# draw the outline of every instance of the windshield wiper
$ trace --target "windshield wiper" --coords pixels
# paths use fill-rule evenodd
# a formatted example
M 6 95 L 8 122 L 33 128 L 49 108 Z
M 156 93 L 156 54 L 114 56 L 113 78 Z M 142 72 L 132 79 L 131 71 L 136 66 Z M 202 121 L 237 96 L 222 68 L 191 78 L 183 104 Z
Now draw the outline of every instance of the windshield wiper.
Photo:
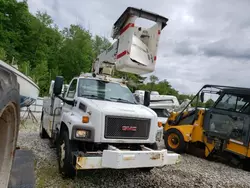
M 87 97 L 100 98 L 98 96 L 91 94 L 82 94 L 81 97 Z
M 81 97 L 89 97 L 97 99 L 110 101 L 112 100 L 106 98 L 100 97 L 96 95 L 90 94 L 82 94 Z
M 120 102 L 124 102 L 128 103 L 135 104 L 135 102 L 132 102 L 128 100 L 120 98 L 115 98 L 111 97 L 110 99 L 112 99 L 116 100 Z

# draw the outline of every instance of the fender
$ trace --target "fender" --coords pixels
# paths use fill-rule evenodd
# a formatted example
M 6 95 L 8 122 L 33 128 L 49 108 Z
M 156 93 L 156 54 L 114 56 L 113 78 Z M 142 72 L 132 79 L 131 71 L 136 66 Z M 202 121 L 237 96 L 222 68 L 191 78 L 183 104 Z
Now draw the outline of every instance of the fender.
M 69 133 L 69 139 L 71 140 L 72 131 L 72 127 L 75 125 L 83 125 L 81 116 L 78 116 L 80 115 L 76 113 L 72 113 L 71 111 L 69 112 L 64 112 L 61 117 L 61 123 L 63 123 L 67 126 Z
M 72 132 L 71 126 L 72 128 L 72 120 L 71 116 L 72 112 L 64 112 L 61 117 L 61 124 L 62 124 L 63 123 L 66 125 L 69 133 L 69 137 L 70 137 L 69 139 L 71 139 L 71 130 Z M 61 131 L 61 125 L 60 126 L 59 130 Z

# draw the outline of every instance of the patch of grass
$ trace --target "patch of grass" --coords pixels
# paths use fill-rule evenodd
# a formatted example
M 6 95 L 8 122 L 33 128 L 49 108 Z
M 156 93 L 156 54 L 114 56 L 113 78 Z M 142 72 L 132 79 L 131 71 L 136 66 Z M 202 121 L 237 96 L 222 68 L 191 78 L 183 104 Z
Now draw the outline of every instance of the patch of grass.
M 46 165 L 46 161 L 42 162 L 43 163 L 38 166 L 40 166 L 36 171 L 36 187 L 38 188 L 55 187 L 65 188 L 69 188 L 71 183 L 66 181 L 62 179 L 58 171 L 57 165 L 49 164 L 49 162 L 48 161 Z
M 36 183 L 36 187 L 39 188 L 47 187 L 49 182 L 47 181 L 54 178 L 56 178 L 57 174 L 57 170 L 54 166 L 50 167 L 48 164 L 48 166 L 44 166 L 44 165 L 38 169 L 37 168 L 36 178 L 37 176 Z

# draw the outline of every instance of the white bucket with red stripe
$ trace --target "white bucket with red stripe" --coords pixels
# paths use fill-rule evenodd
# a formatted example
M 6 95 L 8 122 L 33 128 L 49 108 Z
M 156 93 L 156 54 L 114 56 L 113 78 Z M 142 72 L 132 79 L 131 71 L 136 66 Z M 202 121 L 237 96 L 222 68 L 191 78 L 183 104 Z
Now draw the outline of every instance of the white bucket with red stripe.
M 112 34 L 113 39 L 117 39 L 117 41 L 108 49 L 103 53 L 98 56 L 97 60 L 94 65 L 93 70 L 97 73 L 101 73 L 100 69 L 107 66 L 110 64 L 114 64 L 117 71 L 126 72 L 137 74 L 145 74 L 153 72 L 155 69 L 157 53 L 159 39 L 161 31 L 166 25 L 168 19 L 151 12 L 145 11 L 145 10 L 128 7 L 115 23 L 113 27 Z M 153 26 L 149 28 L 145 28 L 135 25 L 136 18 L 141 18 L 156 22 Z
M 116 58 L 116 70 L 124 72 L 128 72 L 136 74 L 145 74 L 153 72 L 155 69 L 156 60 L 158 44 L 161 31 L 166 24 L 168 19 L 153 13 L 146 11 L 132 8 L 132 10 L 128 8 L 118 20 L 115 24 L 113 32 L 116 31 L 116 35 L 113 35 L 113 37 L 118 39 L 118 48 Z M 135 25 L 135 20 L 140 17 L 152 21 L 152 20 L 156 22 L 152 27 L 148 28 L 144 28 Z M 119 28 L 115 27 L 116 25 L 120 26 L 122 21 L 124 21 L 123 26 L 124 27 L 120 27 L 120 32 L 118 33 Z M 127 18 L 126 22 L 123 18 Z

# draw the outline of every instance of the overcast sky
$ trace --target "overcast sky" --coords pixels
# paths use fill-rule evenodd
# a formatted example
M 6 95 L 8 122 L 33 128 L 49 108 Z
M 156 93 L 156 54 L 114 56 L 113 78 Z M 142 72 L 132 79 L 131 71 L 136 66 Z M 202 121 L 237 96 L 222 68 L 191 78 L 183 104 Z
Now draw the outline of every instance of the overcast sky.
M 30 10 L 33 14 L 38 10 L 47 12 L 58 26 L 62 28 L 67 27 L 71 24 L 80 24 L 89 29 L 93 33 L 108 37 L 110 36 L 111 30 L 113 24 L 125 9 L 129 6 L 146 9 L 162 15 L 169 19 L 168 24 L 162 32 L 158 52 L 156 69 L 154 73 L 160 80 L 167 79 L 173 87 L 183 93 L 195 93 L 203 84 L 219 84 L 248 87 L 250 86 L 250 19 L 249 15 L 250 9 L 250 0 L 244 0 L 181 0 L 127 0 L 125 1 L 109 0 L 28 0 Z

